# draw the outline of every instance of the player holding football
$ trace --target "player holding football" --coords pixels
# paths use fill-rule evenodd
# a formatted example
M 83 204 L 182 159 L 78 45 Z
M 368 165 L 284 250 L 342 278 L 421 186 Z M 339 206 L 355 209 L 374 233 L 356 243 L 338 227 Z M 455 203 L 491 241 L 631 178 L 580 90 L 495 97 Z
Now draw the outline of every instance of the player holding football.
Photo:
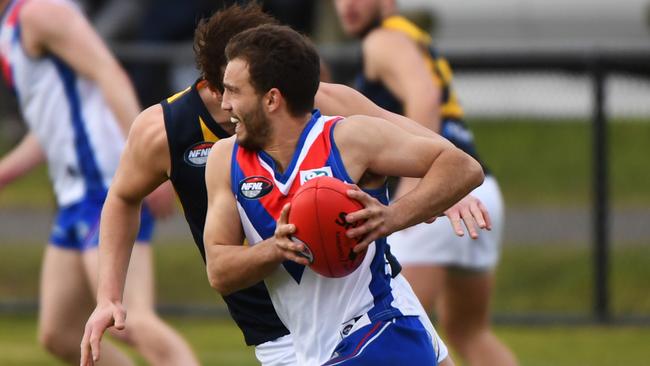
M 236 128 L 236 136 L 216 142 L 209 157 L 206 172 L 208 207 L 204 235 L 208 275 L 212 286 L 225 295 L 264 279 L 279 317 L 292 333 L 299 365 L 360 365 L 405 364 L 434 365 L 438 362 L 452 363 L 439 348 L 440 342 L 429 320 L 407 282 L 401 275 L 393 276 L 385 258 L 386 235 L 436 216 L 466 195 L 483 181 L 482 169 L 476 161 L 441 137 L 426 138 L 411 134 L 383 120 L 364 116 L 356 116 L 343 119 L 321 116 L 318 110 L 312 111 L 319 78 L 319 58 L 313 46 L 303 37 L 286 27 L 266 25 L 237 34 L 229 43 L 226 52 L 229 61 L 224 74 L 222 108 L 228 111 Z M 331 176 L 359 185 L 348 194 L 366 207 L 346 217 L 349 222 L 368 220 L 363 224 L 347 232 L 350 237 L 360 239 L 359 249 L 368 248 L 363 263 L 354 273 L 342 278 L 326 278 L 306 268 L 307 259 L 299 254 L 305 247 L 288 239 L 295 229 L 287 220 L 291 198 L 303 181 L 300 173 L 315 168 L 331 172 Z M 386 207 L 385 180 L 386 175 L 422 177 L 421 184 L 392 204 Z M 240 184 L 258 175 L 273 183 L 273 189 L 254 197 L 242 195 Z M 250 246 L 242 246 L 245 237 Z
M 88 321 L 82 344 L 82 364 L 91 364 L 93 358 L 99 358 L 100 352 L 98 342 L 107 327 L 125 316 L 120 300 L 124 273 L 135 229 L 134 216 L 144 197 L 163 181 L 171 180 L 183 206 L 185 216 L 199 251 L 204 257 L 203 232 L 207 203 L 204 173 L 206 153 L 215 141 L 235 133 L 229 113 L 221 109 L 223 71 L 226 64 L 224 49 L 229 39 L 241 31 L 263 24 L 276 22 L 255 5 L 250 4 L 245 6 L 234 5 L 218 12 L 198 26 L 195 37 L 196 60 L 203 77 L 189 88 L 142 112 L 131 129 L 126 148 L 105 205 L 101 232 L 112 233 L 103 237 L 99 255 L 102 259 L 98 307 Z M 258 283 L 250 288 L 224 297 L 233 318 L 242 330 L 247 344 L 255 346 L 256 356 L 263 365 L 291 365 L 296 363 L 292 343 L 288 331 L 277 317 L 263 283 Z M 321 83 L 316 98 L 316 106 L 327 113 L 345 115 L 360 113 L 384 118 L 414 133 L 435 135 L 414 122 L 379 108 L 353 89 L 340 85 Z

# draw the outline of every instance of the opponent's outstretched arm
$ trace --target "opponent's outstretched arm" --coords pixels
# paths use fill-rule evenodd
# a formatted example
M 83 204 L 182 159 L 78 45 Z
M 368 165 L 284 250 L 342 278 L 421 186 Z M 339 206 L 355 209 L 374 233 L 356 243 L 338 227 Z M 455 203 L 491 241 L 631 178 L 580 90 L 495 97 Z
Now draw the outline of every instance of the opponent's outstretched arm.
M 106 329 L 112 325 L 121 330 L 124 326 L 126 312 L 122 304 L 122 299 L 127 270 L 133 245 L 139 228 L 140 212 L 143 200 L 166 180 L 170 162 L 169 152 L 161 105 L 156 105 L 142 112 L 133 125 L 103 208 L 100 226 L 99 269 L 97 300 L 97 306 L 87 322 L 81 345 L 81 364 L 86 365 L 99 359 L 101 338 Z

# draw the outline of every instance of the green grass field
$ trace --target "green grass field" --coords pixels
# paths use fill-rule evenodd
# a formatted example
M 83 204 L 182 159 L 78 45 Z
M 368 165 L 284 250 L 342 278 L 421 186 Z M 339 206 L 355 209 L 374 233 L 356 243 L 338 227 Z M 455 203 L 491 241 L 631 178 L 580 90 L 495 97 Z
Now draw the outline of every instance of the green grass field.
M 594 326 L 576 327 L 537 327 L 510 326 L 496 328 L 496 332 L 516 353 L 522 366 L 573 366 L 580 365 L 599 366 L 622 365 L 647 365 L 647 345 L 650 340 L 650 328 L 624 327 L 598 327 Z M 240 333 L 230 321 L 211 319 L 183 318 L 167 319 L 187 338 L 203 364 L 237 366 L 256 365 L 253 350 L 244 346 Z M 0 315 L 0 366 L 37 366 L 62 365 L 38 347 L 35 341 L 35 318 L 31 316 L 12 316 Z M 136 358 L 140 366 L 145 364 L 141 359 Z

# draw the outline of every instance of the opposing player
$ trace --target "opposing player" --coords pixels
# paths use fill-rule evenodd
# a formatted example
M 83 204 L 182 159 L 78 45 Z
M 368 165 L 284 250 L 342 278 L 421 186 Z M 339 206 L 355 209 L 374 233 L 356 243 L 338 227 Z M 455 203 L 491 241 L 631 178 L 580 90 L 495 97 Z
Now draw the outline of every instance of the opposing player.
M 319 78 L 319 58 L 314 48 L 306 39 L 287 27 L 265 25 L 238 34 L 229 42 L 226 52 L 229 61 L 225 70 L 222 108 L 229 111 L 237 135 L 214 144 L 206 169 L 208 208 L 204 233 L 208 275 L 213 288 L 227 294 L 264 279 L 279 316 L 292 334 L 299 365 L 375 365 L 404 364 L 433 365 L 447 358 L 439 349 L 440 342 L 429 320 L 406 281 L 401 275 L 393 276 L 385 258 L 386 235 L 438 215 L 482 182 L 483 176 L 480 166 L 475 160 L 440 137 L 427 138 L 408 133 L 384 120 L 362 116 L 344 118 L 321 116 L 318 110 L 312 111 Z M 359 240 L 358 249 L 369 248 L 364 260 L 356 271 L 344 278 L 325 278 L 306 267 L 307 259 L 300 255 L 304 245 L 288 239 L 295 229 L 287 220 L 291 198 L 314 168 L 360 187 L 349 192 L 351 197 L 360 201 L 366 208 L 345 217 L 351 223 L 365 218 L 365 223 L 348 231 L 348 235 Z M 421 184 L 390 206 L 386 206 L 385 175 L 423 177 Z M 242 194 L 242 184 L 252 177 L 262 177 L 272 185 L 256 196 Z M 242 246 L 245 237 L 250 246 Z
M 464 199 L 478 198 L 490 214 L 491 222 L 476 222 L 479 227 L 492 229 L 479 233 L 470 227 L 466 236 L 460 222 L 462 218 L 471 215 L 468 211 L 446 212 L 455 228 L 456 236 L 441 219 L 431 225 L 421 224 L 394 234 L 388 239 L 393 251 L 404 267 L 404 273 L 427 310 L 435 310 L 452 346 L 471 365 L 515 365 L 517 361 L 509 349 L 491 332 L 489 307 L 494 277 L 493 268 L 497 265 L 503 222 L 503 202 L 496 179 L 487 171 L 485 182 Z M 394 0 L 335 0 L 337 12 L 345 33 L 362 39 L 363 69 L 357 79 L 357 89 L 380 106 L 393 112 L 402 114 L 441 134 L 467 153 L 478 159 L 472 135 L 462 120 L 463 112 L 451 84 L 451 70 L 445 59 L 439 56 L 433 47 L 430 36 L 410 22 L 397 14 Z M 417 184 L 417 180 L 401 179 L 396 195 L 397 199 Z
M 100 213 L 107 189 L 116 168 L 130 122 L 140 110 L 131 85 L 124 72 L 78 10 L 69 1 L 30 0 L 0 1 L 0 58 L 3 74 L 10 87 L 16 92 L 22 114 L 30 130 L 19 145 L 0 160 L 0 186 L 18 178 L 42 162 L 46 161 L 59 208 L 43 261 L 40 286 L 39 341 L 50 353 L 71 364 L 77 364 L 79 359 L 79 342 L 83 333 L 84 323 L 93 306 L 93 293 L 96 289 L 98 228 Z M 118 337 L 135 347 L 149 363 L 160 365 L 196 365 L 196 360 L 187 344 L 154 313 L 152 258 L 149 242 L 154 227 L 151 215 L 145 208 L 137 245 L 131 258 L 132 266 L 127 283 L 126 304 L 131 312 L 125 331 L 115 332 Z M 159 215 L 168 214 L 173 207 L 173 199 L 169 187 L 150 201 Z M 105 344 L 105 365 L 127 365 L 132 363 L 125 354 L 109 344 Z M 125 328 L 122 320 L 116 328 Z

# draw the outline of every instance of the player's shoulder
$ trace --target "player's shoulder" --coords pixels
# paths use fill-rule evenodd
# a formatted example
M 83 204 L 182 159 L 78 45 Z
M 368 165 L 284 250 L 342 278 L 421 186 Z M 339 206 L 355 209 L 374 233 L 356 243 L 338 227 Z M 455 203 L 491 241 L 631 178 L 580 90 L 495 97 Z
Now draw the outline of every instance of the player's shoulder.
M 369 52 L 374 53 L 383 52 L 389 54 L 393 52 L 390 46 L 396 46 L 413 43 L 408 36 L 397 30 L 379 27 L 368 33 L 362 42 L 362 46 L 364 54 Z
M 133 142 L 140 144 L 146 144 L 149 146 L 157 146 L 163 144 L 166 146 L 167 142 L 167 135 L 164 122 L 164 116 L 162 107 L 160 104 L 156 104 L 149 107 L 140 113 L 136 118 L 130 128 L 128 139 Z
M 220 139 L 216 142 L 214 144 L 211 150 L 211 155 L 218 155 L 222 157 L 225 156 L 229 156 L 233 149 L 236 141 L 236 134 L 227 138 Z
M 364 115 L 352 115 L 338 121 L 334 130 L 334 137 L 339 145 L 344 142 L 348 142 L 356 144 L 364 144 L 364 142 L 374 138 L 374 136 L 378 133 L 382 123 L 386 121 L 381 120 L 381 119 Z
M 233 135 L 233 136 L 219 140 L 213 145 L 209 155 L 206 167 L 206 176 L 209 180 L 214 179 L 213 175 L 214 172 L 218 172 L 223 179 L 230 174 L 230 168 L 233 149 L 237 137 Z
M 26 1 L 20 10 L 20 19 L 22 24 L 43 30 L 51 29 L 55 29 L 61 24 L 68 22 L 74 17 L 80 16 L 79 9 L 72 3 L 68 1 L 54 0 L 34 0 L 30 1 Z

